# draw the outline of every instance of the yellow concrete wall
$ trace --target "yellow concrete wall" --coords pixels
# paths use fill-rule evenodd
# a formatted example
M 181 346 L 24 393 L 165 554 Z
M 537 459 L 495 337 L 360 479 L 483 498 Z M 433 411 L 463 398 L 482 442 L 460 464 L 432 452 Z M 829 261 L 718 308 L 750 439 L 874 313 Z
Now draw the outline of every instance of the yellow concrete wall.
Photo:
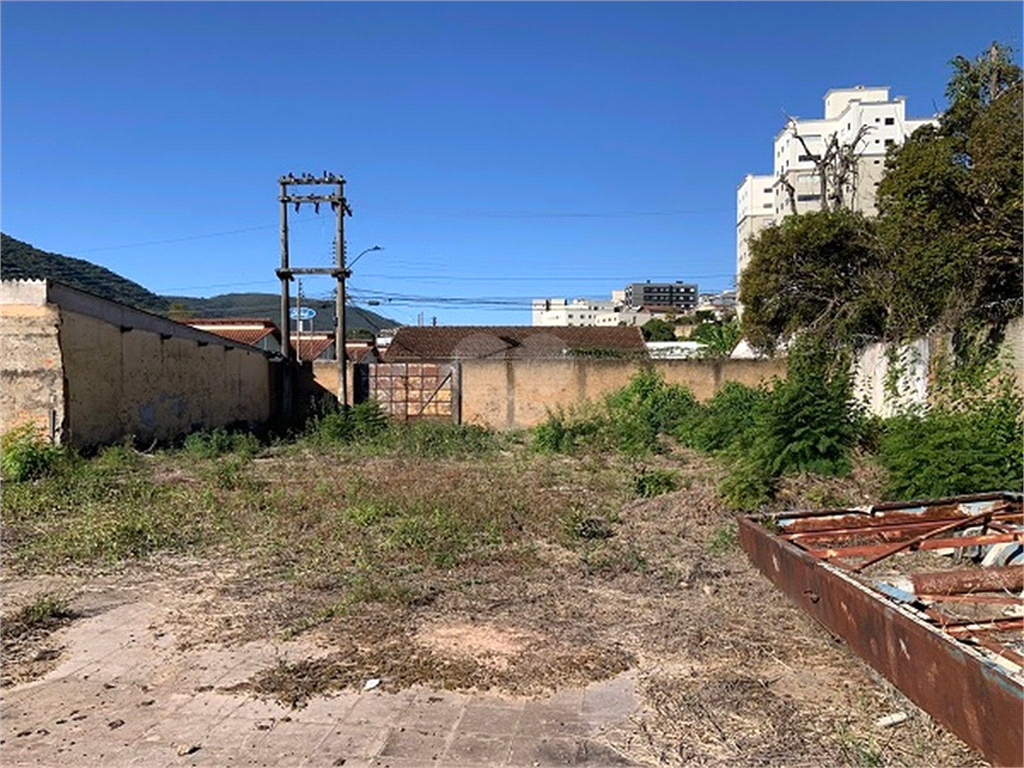
M 58 429 L 64 418 L 64 377 L 58 337 L 59 313 L 53 306 L 0 303 L 0 434 L 28 422 L 35 424 L 43 434 L 49 434 L 51 415 Z M 59 441 L 59 432 L 54 437 Z
M 635 361 L 576 359 L 506 361 L 472 360 L 463 361 L 461 373 L 461 413 L 463 422 L 499 429 L 527 428 L 542 422 L 550 411 L 600 399 L 604 395 L 626 386 L 641 365 Z M 686 385 L 700 401 L 710 399 L 728 380 L 754 386 L 786 375 L 786 361 L 780 358 L 765 360 L 659 360 L 650 362 L 668 383 Z
M 62 309 L 60 340 L 67 386 L 65 437 L 73 444 L 83 446 L 116 442 L 130 435 L 141 441 L 168 440 L 198 428 L 207 429 L 242 422 L 253 426 L 267 422 L 272 415 L 270 362 L 264 354 L 236 347 L 232 349 L 213 343 L 202 346 L 194 340 L 163 336 L 159 333 L 137 329 L 122 331 L 119 326 L 88 316 Z

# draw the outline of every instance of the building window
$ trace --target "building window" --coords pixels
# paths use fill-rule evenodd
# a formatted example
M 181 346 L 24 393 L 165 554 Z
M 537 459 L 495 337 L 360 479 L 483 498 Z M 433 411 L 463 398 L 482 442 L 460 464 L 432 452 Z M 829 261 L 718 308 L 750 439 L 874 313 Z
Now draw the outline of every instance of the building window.
M 805 202 L 814 201 L 820 200 L 820 194 L 802 194 L 797 196 L 797 201 L 801 202 Z
M 815 160 L 817 157 L 816 155 L 806 154 L 801 154 L 798 158 L 798 162 L 807 162 Z
M 772 193 L 772 189 L 770 188 L 765 188 L 763 191 L 768 194 Z
M 884 145 L 887 146 L 885 147 L 891 146 L 895 143 L 893 139 L 885 139 Z
M 771 203 L 766 203 L 762 205 L 762 208 L 767 209 L 773 208 Z
M 885 118 L 885 125 L 894 125 L 894 118 L 892 117 L 889 117 Z

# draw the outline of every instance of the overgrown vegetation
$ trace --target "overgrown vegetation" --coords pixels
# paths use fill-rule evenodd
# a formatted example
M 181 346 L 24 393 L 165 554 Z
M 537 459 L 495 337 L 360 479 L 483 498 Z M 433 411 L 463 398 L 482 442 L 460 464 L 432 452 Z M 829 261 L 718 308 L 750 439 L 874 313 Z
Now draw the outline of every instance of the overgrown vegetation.
M 976 395 L 936 407 L 926 413 L 910 413 L 890 419 L 884 424 L 879 443 L 879 459 L 889 472 L 888 494 L 893 498 L 933 498 L 989 490 L 1020 490 L 1024 469 L 1021 440 L 1024 429 L 1024 401 L 1005 383 L 999 392 L 990 396 Z
M 54 472 L 70 458 L 68 452 L 61 448 L 52 444 L 40 434 L 39 430 L 32 424 L 26 424 L 9 431 L 0 438 L 0 476 L 4 481 L 21 482 L 41 478 Z

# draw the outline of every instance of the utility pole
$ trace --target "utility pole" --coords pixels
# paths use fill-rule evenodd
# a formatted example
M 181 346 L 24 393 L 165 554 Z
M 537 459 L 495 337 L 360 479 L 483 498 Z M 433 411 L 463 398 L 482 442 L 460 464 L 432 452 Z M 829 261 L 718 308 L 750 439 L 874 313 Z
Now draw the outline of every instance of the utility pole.
M 302 280 L 300 278 L 297 282 L 296 315 L 297 329 L 296 357 L 300 367 L 302 363 L 301 350 L 301 344 L 303 328 L 302 306 L 303 296 Z
M 345 327 L 344 310 L 345 278 L 349 275 L 345 263 L 344 226 L 344 215 L 353 215 L 344 196 L 344 180 L 342 176 L 325 171 L 321 177 L 305 174 L 297 177 L 291 174 L 279 178 L 281 208 L 281 242 L 282 252 L 281 267 L 275 271 L 282 284 L 281 323 L 287 349 L 285 377 L 283 391 L 283 411 L 286 418 L 290 418 L 293 410 L 293 394 L 294 356 L 290 340 L 289 282 L 296 275 L 329 275 L 337 279 L 336 344 L 340 344 L 340 351 L 338 355 L 339 401 L 343 410 L 348 408 L 348 391 L 346 375 L 346 356 L 344 342 Z M 317 214 L 322 203 L 329 203 L 337 216 L 336 266 L 332 268 L 291 267 L 289 261 L 287 213 L 287 204 L 293 204 L 297 212 L 304 203 L 312 204 Z M 336 185 L 336 192 L 332 194 L 291 194 L 288 187 L 295 185 Z

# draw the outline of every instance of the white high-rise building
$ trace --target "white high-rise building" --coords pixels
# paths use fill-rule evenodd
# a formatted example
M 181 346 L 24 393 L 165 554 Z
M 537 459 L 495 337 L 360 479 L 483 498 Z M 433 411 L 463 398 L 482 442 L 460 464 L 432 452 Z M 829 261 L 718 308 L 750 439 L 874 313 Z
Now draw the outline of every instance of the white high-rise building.
M 841 147 L 851 146 L 854 158 L 841 189 L 828 188 L 829 207 L 836 205 L 841 194 L 843 206 L 870 216 L 876 214 L 875 199 L 876 189 L 883 175 L 885 154 L 889 146 L 902 144 L 917 128 L 936 121 L 929 119 L 910 119 L 906 117 L 904 96 L 889 99 L 889 87 L 857 87 L 831 90 L 824 97 L 824 119 L 793 119 L 775 136 L 773 176 L 748 175 L 737 189 L 737 280 L 749 261 L 749 240 L 767 227 L 794 213 L 803 213 L 822 209 L 821 179 L 814 159 L 826 153 L 833 140 Z

